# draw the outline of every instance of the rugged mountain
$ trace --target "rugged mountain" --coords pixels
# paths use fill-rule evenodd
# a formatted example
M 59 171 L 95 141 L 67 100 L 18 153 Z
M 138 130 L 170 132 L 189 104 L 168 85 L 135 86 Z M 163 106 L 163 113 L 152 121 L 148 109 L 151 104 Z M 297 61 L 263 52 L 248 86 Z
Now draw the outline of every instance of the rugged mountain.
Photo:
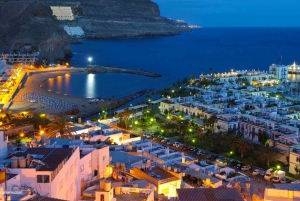
M 171 20 L 161 17 L 158 5 L 150 0 L 81 0 L 73 2 L 58 0 L 43 0 L 43 2 L 52 6 L 56 5 L 67 6 L 71 6 L 74 14 L 77 15 L 77 20 L 69 23 L 70 25 L 81 26 L 86 33 L 86 38 L 103 38 L 126 37 L 153 36 L 172 35 L 178 34 L 182 31 L 190 31 L 186 24 L 179 24 Z M 180 25 L 186 26 L 184 28 Z
M 69 37 L 63 29 L 63 25 L 78 26 L 82 27 L 86 34 L 85 38 L 109 38 L 153 36 L 175 35 L 181 32 L 190 30 L 184 22 L 180 24 L 174 21 L 161 17 L 158 5 L 149 0 L 81 0 L 77 1 L 53 0 L 27 1 L 21 0 L 0 0 L 0 53 L 17 52 L 21 52 L 29 43 L 32 47 L 31 51 L 35 50 L 41 52 L 42 56 L 51 61 L 58 59 L 62 59 L 70 53 L 69 47 L 70 41 Z M 60 21 L 56 20 L 52 13 L 50 6 L 71 6 L 75 17 L 75 21 Z
M 0 52 L 5 52 L 3 53 L 22 51 L 23 46 L 31 44 L 33 50 L 40 51 L 44 57 L 48 58 L 49 53 L 56 52 L 55 59 L 61 59 L 65 57 L 65 53 L 69 53 L 69 38 L 65 32 L 53 17 L 50 7 L 39 2 L 27 1 L 9 1 L 0 3 Z M 50 40 L 54 33 L 61 42 Z M 47 46 L 43 45 L 48 41 Z M 53 42 L 56 45 L 49 45 Z

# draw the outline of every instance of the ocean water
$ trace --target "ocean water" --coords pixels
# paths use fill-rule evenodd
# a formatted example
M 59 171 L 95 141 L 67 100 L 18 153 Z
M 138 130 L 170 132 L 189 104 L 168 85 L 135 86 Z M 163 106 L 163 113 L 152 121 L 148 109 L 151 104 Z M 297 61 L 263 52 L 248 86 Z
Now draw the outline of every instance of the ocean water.
M 84 67 L 88 64 L 88 56 L 93 58 L 92 64 L 99 65 L 108 65 L 123 68 L 144 70 L 161 74 L 162 78 L 151 78 L 134 75 L 116 74 L 75 74 L 55 80 L 44 83 L 44 87 L 50 90 L 64 94 L 90 98 L 97 97 L 109 97 L 113 96 L 118 97 L 147 88 L 157 90 L 168 86 L 177 80 L 185 77 L 189 78 L 190 74 L 194 73 L 196 78 L 201 72 L 208 73 L 210 68 L 215 72 L 224 72 L 232 70 L 245 69 L 267 70 L 270 64 L 275 63 L 290 64 L 295 61 L 300 61 L 300 28 L 203 28 L 201 29 L 195 29 L 191 32 L 182 34 L 177 36 L 150 38 L 126 39 L 100 40 L 83 40 L 81 44 L 71 45 L 74 56 L 71 60 L 71 65 L 79 68 Z

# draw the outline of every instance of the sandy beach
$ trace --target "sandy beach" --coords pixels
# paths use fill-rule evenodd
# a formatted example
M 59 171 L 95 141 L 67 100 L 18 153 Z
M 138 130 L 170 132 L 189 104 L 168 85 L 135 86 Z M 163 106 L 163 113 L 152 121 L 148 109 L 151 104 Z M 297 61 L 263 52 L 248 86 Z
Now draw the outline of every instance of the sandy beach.
M 53 92 L 48 91 L 41 87 L 40 86 L 43 82 L 49 79 L 54 78 L 58 76 L 64 76 L 71 73 L 84 73 L 86 72 L 81 72 L 77 69 L 64 69 L 57 71 L 45 71 L 31 72 L 26 82 L 18 92 L 16 96 L 15 96 L 11 105 L 8 109 L 14 112 L 20 112 L 29 109 L 34 109 L 38 112 L 49 114 L 57 114 L 64 111 L 57 110 L 46 107 L 36 102 L 32 102 L 22 99 L 21 96 L 30 93 L 40 94 L 39 95 L 50 97 L 59 101 L 60 100 L 68 102 L 74 104 L 78 106 L 81 112 L 79 113 L 87 112 L 93 110 L 93 111 L 99 109 L 99 107 L 97 104 L 91 105 L 89 103 L 89 99 L 87 98 L 78 97 L 60 94 Z M 86 107 L 82 107 L 83 104 Z

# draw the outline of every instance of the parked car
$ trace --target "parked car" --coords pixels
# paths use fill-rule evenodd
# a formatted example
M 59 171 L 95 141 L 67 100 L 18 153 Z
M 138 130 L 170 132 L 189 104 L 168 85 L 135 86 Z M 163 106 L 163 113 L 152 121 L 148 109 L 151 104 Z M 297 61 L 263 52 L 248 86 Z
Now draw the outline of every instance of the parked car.
M 242 172 L 243 171 L 247 171 L 251 169 L 251 166 L 249 165 L 245 165 L 241 167 Z
M 219 165 L 222 166 L 227 166 L 228 165 L 228 161 L 224 159 L 220 159 L 218 162 Z
M 202 150 L 198 150 L 196 154 L 198 155 L 202 155 Z
M 265 175 L 266 171 L 264 170 L 260 170 L 260 175 L 263 176 Z
M 193 153 L 195 148 L 194 147 L 190 147 L 188 151 L 191 153 Z
M 149 139 L 152 138 L 152 135 L 147 133 L 145 133 L 144 136 Z
M 291 180 L 286 178 L 287 177 L 283 177 L 282 179 L 281 177 L 280 183 L 291 183 L 292 181 Z
M 181 145 L 182 144 L 178 142 L 174 142 L 173 145 L 175 147 L 179 148 Z
M 180 147 L 182 150 L 186 150 L 184 151 L 188 150 L 188 146 L 187 145 L 183 145 Z
M 253 169 L 252 175 L 254 175 L 255 176 L 260 174 L 260 170 L 259 169 L 255 169 L 254 171 Z
M 196 153 L 200 150 L 198 148 L 194 148 L 193 153 L 196 154 L 198 154 Z
M 166 140 L 167 145 L 172 145 L 174 143 L 172 141 L 168 139 L 169 140 Z
M 166 143 L 168 139 L 169 140 L 168 138 L 162 138 L 161 141 L 162 143 Z
M 219 156 L 216 158 L 216 162 L 220 162 L 218 161 L 223 160 L 226 159 L 222 156 Z
M 217 158 L 217 155 L 213 155 L 213 154 L 209 157 L 207 157 L 208 160 L 213 161 Z

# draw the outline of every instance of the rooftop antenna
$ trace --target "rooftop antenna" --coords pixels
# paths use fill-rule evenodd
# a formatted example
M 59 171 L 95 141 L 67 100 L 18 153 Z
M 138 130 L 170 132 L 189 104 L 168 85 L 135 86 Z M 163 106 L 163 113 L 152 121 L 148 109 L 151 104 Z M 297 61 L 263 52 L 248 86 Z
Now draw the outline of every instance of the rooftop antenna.
M 283 60 L 282 54 L 280 60 L 280 65 L 282 65 L 282 58 Z

